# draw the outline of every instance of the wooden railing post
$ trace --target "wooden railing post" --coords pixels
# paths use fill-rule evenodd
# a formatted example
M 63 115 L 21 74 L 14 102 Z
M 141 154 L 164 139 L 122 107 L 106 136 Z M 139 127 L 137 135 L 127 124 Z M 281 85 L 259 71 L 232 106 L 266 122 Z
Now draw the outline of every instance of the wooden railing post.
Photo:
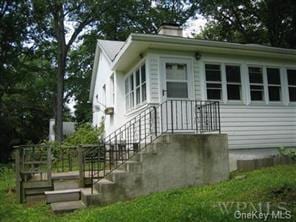
M 21 168 L 20 155 L 20 148 L 16 148 L 15 153 L 15 162 L 16 178 L 16 196 L 17 200 L 19 203 L 23 203 L 23 197 L 22 184 L 21 171 L 20 166 Z
M 47 179 L 51 184 L 52 182 L 52 158 L 51 147 L 49 144 L 47 147 L 47 166 L 48 164 L 47 173 Z
M 77 149 L 79 150 L 77 150 L 78 152 L 79 168 L 79 183 L 80 187 L 84 187 L 85 184 L 84 179 L 84 172 L 85 170 L 84 165 L 83 150 L 81 146 L 80 145 Z

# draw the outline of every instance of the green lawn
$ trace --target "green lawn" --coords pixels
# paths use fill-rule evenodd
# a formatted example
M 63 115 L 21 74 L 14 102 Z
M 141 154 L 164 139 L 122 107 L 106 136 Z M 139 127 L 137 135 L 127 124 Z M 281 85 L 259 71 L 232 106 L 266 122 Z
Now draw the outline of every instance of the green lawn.
M 166 192 L 157 193 L 128 202 L 121 202 L 105 207 L 93 207 L 69 214 L 61 215 L 55 215 L 50 211 L 49 206 L 44 203 L 37 203 L 29 205 L 16 204 L 14 189 L 14 175 L 11 169 L 2 170 L 0 177 L 0 221 L 18 221 L 22 222 L 31 221 L 65 221 L 69 222 L 76 221 L 160 221 L 241 221 L 234 218 L 234 213 L 237 208 L 237 203 L 241 208 L 241 212 L 251 212 L 254 207 L 258 210 L 261 202 L 263 205 L 270 204 L 272 209 L 277 209 L 278 205 L 292 211 L 292 219 L 283 221 L 296 221 L 296 165 L 281 166 L 263 169 L 247 173 L 240 173 L 236 175 L 246 175 L 246 177 L 239 179 L 233 179 L 213 185 L 174 190 Z M 219 205 L 230 206 L 233 201 L 234 203 L 227 213 L 220 208 Z

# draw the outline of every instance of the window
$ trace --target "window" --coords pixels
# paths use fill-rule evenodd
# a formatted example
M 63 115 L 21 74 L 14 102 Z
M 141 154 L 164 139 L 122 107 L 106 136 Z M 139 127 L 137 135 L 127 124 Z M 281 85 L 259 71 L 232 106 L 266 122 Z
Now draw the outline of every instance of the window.
M 263 77 L 262 68 L 256 67 L 249 67 L 248 70 L 249 70 L 249 74 L 250 90 L 251 101 L 263 101 L 264 99 L 264 90 Z
M 292 69 L 288 70 L 287 71 L 288 85 L 289 97 L 289 101 L 292 102 L 296 102 L 296 70 L 290 70 Z
M 227 88 L 227 96 L 228 100 L 241 100 L 241 79 L 240 70 L 240 66 L 226 65 L 225 69 L 226 74 Z
M 102 88 L 103 90 L 103 99 L 102 100 L 104 105 L 106 105 L 106 85 L 104 84 Z
M 144 63 L 141 67 L 141 86 L 142 98 L 142 102 L 146 101 L 147 97 L 146 90 L 146 72 L 145 65 Z
M 112 75 L 110 79 L 110 88 L 111 100 L 111 104 L 114 105 L 115 101 L 115 95 L 114 80 L 114 75 Z
M 281 101 L 281 85 L 280 74 L 280 70 L 277 68 L 268 68 L 266 69 L 267 75 L 268 89 L 269 101 Z
M 170 98 L 188 98 L 188 83 L 187 70 L 187 66 L 186 64 L 182 64 L 166 63 L 166 81 L 167 97 Z
M 125 81 L 126 109 L 127 110 L 134 107 L 134 106 L 146 101 L 147 97 L 146 88 L 146 77 L 145 64 L 144 64 L 139 68 L 137 69 L 128 76 Z
M 207 95 L 207 99 L 220 100 L 222 99 L 222 87 L 221 76 L 220 65 L 206 64 L 205 67 L 206 79 Z

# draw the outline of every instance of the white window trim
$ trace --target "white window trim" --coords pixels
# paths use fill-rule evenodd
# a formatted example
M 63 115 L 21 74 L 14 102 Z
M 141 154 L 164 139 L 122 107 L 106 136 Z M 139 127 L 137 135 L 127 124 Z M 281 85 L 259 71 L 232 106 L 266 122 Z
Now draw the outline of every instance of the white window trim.
M 289 85 L 288 78 L 288 70 L 296 70 L 296 67 L 292 68 L 293 67 L 288 67 L 284 70 L 286 70 L 286 77 L 287 93 L 287 99 L 288 103 L 295 105 L 296 103 L 296 101 L 290 101 L 289 87 L 291 87 L 296 88 L 296 85 Z
M 129 97 L 132 92 L 133 92 L 133 99 L 134 103 L 132 107 L 130 106 L 130 102 L 131 100 L 129 98 L 129 106 L 125 105 L 127 114 L 131 113 L 133 110 L 137 109 L 147 103 L 147 65 L 145 60 L 141 60 L 129 73 L 128 71 L 129 74 L 125 76 L 124 80 L 124 84 L 127 79 L 128 79 L 129 90 L 128 93 L 126 94 L 125 92 L 125 103 L 127 103 L 126 98 L 127 94 L 128 94 Z M 146 85 L 146 100 L 144 101 L 142 101 L 142 87 L 145 83 Z M 145 82 L 142 83 L 141 66 L 145 65 Z M 140 103 L 137 104 L 136 98 L 137 100 L 136 92 L 137 88 L 140 88 Z M 139 86 L 136 86 L 136 71 L 139 70 Z M 132 75 L 133 77 L 133 90 L 131 90 L 130 81 L 131 80 L 129 80 Z
M 225 84 L 225 77 L 222 72 L 222 67 L 223 63 L 215 62 L 204 62 L 203 66 L 204 68 L 204 73 L 205 89 L 205 97 L 207 100 L 223 102 L 225 103 L 225 87 L 223 87 L 223 79 Z M 206 78 L 206 65 L 219 65 L 220 69 L 220 73 L 221 81 L 207 81 Z M 212 99 L 208 99 L 207 90 L 208 89 L 207 85 L 208 83 L 211 84 L 221 84 L 221 99 L 219 100 Z M 217 87 L 216 89 L 218 89 Z
M 191 57 L 175 56 L 174 57 L 164 56 L 165 57 L 160 57 L 160 63 L 161 67 L 160 69 L 160 73 L 165 73 L 165 64 L 167 63 L 180 64 L 185 64 L 187 67 L 187 81 L 186 79 L 187 84 L 188 94 L 188 98 L 176 98 L 170 97 L 169 99 L 173 100 L 175 99 L 190 100 L 195 98 L 195 96 L 193 90 L 194 79 L 193 74 L 193 62 Z M 160 97 L 160 101 L 161 103 L 164 99 L 166 100 L 168 99 L 167 95 L 163 96 L 163 92 L 164 86 L 166 90 L 166 78 L 165 74 L 161 75 L 160 76 L 160 84 L 161 84 L 159 88 L 160 89 L 159 93 Z M 174 80 L 169 80 L 169 82 L 174 82 Z M 175 80 L 176 82 L 180 82 L 179 80 Z
M 251 64 L 247 65 L 247 70 L 249 89 L 248 93 L 249 95 L 250 101 L 250 105 L 257 104 L 268 104 L 267 100 L 268 96 L 267 87 L 266 83 L 267 79 L 266 72 L 263 65 L 258 65 Z M 250 80 L 249 70 L 250 66 L 252 68 L 260 68 L 262 71 L 262 83 L 251 83 Z M 263 100 L 258 101 L 254 100 L 252 100 L 251 95 L 251 85 L 258 86 L 263 86 Z
M 243 86 L 242 69 L 242 65 L 237 63 L 224 63 L 223 66 L 224 73 L 223 73 L 225 80 L 225 99 L 224 101 L 230 104 L 243 104 L 244 99 L 243 92 Z M 240 71 L 240 83 L 236 82 L 227 82 L 226 71 L 226 66 L 235 66 L 239 67 Z M 240 100 L 232 100 L 228 99 L 228 95 L 227 88 L 228 84 L 231 85 L 239 85 L 240 87 Z
M 268 66 L 264 67 L 264 68 L 266 72 L 266 83 L 267 87 L 268 103 L 266 104 L 282 104 L 284 103 L 284 99 L 283 84 L 282 76 L 281 67 L 275 66 Z M 279 70 L 280 80 L 280 84 L 269 84 L 268 82 L 268 78 L 267 69 L 277 69 Z M 280 87 L 280 100 L 278 101 L 270 101 L 269 94 L 269 87 L 271 86 Z

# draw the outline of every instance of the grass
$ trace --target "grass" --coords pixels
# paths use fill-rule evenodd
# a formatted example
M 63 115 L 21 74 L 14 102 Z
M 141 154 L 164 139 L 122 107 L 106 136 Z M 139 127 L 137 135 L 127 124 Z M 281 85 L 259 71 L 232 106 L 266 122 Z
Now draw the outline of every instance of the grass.
M 69 214 L 61 215 L 54 215 L 50 210 L 49 206 L 44 203 L 37 203 L 29 205 L 23 205 L 16 203 L 14 188 L 15 184 L 13 170 L 4 166 L 0 174 L 0 221 L 6 222 L 11 221 L 29 222 L 42 221 L 65 221 L 69 222 L 76 221 L 160 221 L 213 221 L 217 222 L 222 221 L 239 221 L 232 216 L 237 207 L 241 207 L 243 212 L 250 212 L 253 208 L 267 203 L 271 205 L 273 209 L 277 209 L 278 204 L 292 211 L 292 218 L 285 221 L 296 221 L 296 165 L 289 166 L 280 166 L 258 170 L 247 173 L 238 173 L 238 175 L 246 175 L 245 178 L 237 179 L 233 179 L 213 185 L 198 187 L 185 188 L 152 194 L 148 196 L 139 198 L 128 202 L 121 202 L 104 207 L 92 207 Z M 229 204 L 228 213 L 219 207 L 220 203 Z

